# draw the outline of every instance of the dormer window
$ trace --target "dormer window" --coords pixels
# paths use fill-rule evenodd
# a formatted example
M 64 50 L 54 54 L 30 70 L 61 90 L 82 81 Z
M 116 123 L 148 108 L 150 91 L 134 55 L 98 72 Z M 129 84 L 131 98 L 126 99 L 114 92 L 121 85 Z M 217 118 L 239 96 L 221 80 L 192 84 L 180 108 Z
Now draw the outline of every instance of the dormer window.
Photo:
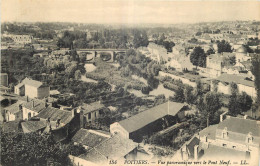
M 246 138 L 246 143 L 250 143 L 248 144 L 253 143 L 253 137 L 251 132 L 249 132 Z
M 226 126 L 222 132 L 222 137 L 223 139 L 227 139 L 228 137 L 228 133 L 227 128 Z

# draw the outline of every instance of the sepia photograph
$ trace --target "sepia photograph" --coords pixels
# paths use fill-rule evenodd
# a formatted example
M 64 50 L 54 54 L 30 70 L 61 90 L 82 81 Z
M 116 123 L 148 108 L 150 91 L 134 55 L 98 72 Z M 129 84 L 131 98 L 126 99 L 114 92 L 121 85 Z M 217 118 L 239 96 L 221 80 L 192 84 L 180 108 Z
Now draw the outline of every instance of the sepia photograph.
M 1 0 L 1 13 L 0 94 L 1 103 L 0 124 L 1 135 L 0 166 L 126 166 L 130 165 L 155 166 L 260 166 L 260 148 L 260 0 L 254 0 L 132 0 Z

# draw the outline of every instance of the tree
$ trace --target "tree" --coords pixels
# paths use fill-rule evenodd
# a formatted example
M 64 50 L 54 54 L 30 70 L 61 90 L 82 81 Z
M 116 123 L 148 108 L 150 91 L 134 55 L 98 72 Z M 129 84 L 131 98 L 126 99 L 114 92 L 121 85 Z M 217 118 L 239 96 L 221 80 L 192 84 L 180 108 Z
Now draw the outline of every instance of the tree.
M 83 146 L 76 146 L 72 144 L 65 145 L 60 143 L 55 142 L 52 135 L 48 135 L 36 133 L 6 133 L 1 135 L 1 164 L 6 165 L 15 165 L 19 166 L 28 165 L 47 165 L 48 162 L 51 161 L 57 165 L 68 165 L 69 163 L 68 155 L 70 154 L 75 155 L 79 155 L 86 152 Z
M 81 71 L 80 70 L 76 70 L 75 73 L 75 78 L 76 80 L 80 80 L 81 78 Z
M 218 93 L 212 92 L 208 92 L 205 96 L 203 101 L 203 105 L 205 105 L 201 108 L 203 108 L 202 113 L 203 114 L 206 116 L 207 120 L 207 127 L 209 126 L 210 122 L 210 120 L 215 113 L 222 107 L 222 103 L 220 99 L 220 95 Z
M 255 78 L 254 81 L 255 87 L 257 94 L 257 95 L 254 106 L 254 111 L 257 110 L 257 109 L 260 105 L 260 55 L 258 54 L 254 55 L 252 58 L 252 62 L 251 71 Z
M 251 108 L 252 104 L 253 101 L 251 97 L 244 92 L 241 93 L 243 94 L 238 94 L 238 92 L 233 91 L 235 92 L 231 94 L 228 105 L 229 113 L 235 116 L 238 114 L 243 113 L 241 112 L 245 112 L 247 111 Z
M 197 66 L 204 67 L 206 66 L 206 55 L 204 51 L 201 47 L 195 47 L 193 51 L 190 56 L 190 59 L 191 63 L 197 67 Z
M 231 46 L 227 41 L 223 40 L 220 42 L 219 41 L 217 45 L 218 49 L 218 53 L 227 52 L 232 52 Z
M 180 84 L 175 92 L 175 94 L 173 98 L 173 99 L 175 102 L 179 102 L 183 103 L 185 101 L 184 90 L 184 85 L 182 84 Z
M 200 31 L 196 33 L 196 36 L 201 36 L 202 35 L 202 31 L 201 33 Z
M 194 102 L 194 96 L 192 92 L 193 91 L 193 87 L 189 86 L 185 86 L 184 93 L 185 101 L 189 104 L 193 104 Z
M 203 87 L 201 82 L 198 78 L 198 80 L 196 80 L 196 87 L 195 92 L 195 96 L 197 96 L 197 97 L 202 95 L 203 93 Z
M 137 48 L 141 46 L 142 46 L 146 47 L 149 43 L 147 35 L 145 31 L 142 31 L 136 30 L 132 33 L 134 33 L 134 37 L 133 42 L 135 48 Z
M 238 95 L 237 101 L 239 106 L 238 108 L 240 113 L 245 112 L 249 110 L 250 110 L 250 109 L 252 105 L 253 100 L 252 99 L 247 93 L 243 92 L 241 93 L 243 94 Z

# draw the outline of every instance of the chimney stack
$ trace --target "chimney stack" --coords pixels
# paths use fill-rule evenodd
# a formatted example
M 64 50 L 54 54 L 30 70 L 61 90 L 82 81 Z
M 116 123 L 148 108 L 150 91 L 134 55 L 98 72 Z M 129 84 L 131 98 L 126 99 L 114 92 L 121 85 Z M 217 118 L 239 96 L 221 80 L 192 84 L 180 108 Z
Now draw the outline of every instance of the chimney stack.
M 74 117 L 75 115 L 75 110 L 73 108 L 71 111 L 71 116 Z
M 32 100 L 32 108 L 36 107 L 35 106 L 34 100 Z
M 27 95 L 26 101 L 29 102 L 29 97 Z
M 84 119 L 83 110 L 80 110 L 80 128 L 84 128 Z
M 200 146 L 196 145 L 194 147 L 194 160 L 198 160 L 198 147 Z
M 247 119 L 248 115 L 244 115 L 244 119 Z

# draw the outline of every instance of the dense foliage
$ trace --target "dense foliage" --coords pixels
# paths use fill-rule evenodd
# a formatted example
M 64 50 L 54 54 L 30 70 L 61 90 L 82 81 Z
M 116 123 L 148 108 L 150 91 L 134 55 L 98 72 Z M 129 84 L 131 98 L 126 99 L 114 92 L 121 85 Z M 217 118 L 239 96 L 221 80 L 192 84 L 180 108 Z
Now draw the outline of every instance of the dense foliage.
M 84 147 L 80 146 L 73 145 L 72 143 L 68 144 L 64 144 L 58 143 L 54 141 L 51 135 L 47 135 L 43 134 L 43 135 L 36 133 L 30 133 L 26 134 L 20 133 L 6 133 L 1 135 L 1 165 L 15 165 L 19 166 L 30 165 L 41 165 L 45 166 L 48 163 L 52 163 L 55 165 L 69 165 L 70 161 L 68 157 L 69 154 L 74 155 L 79 155 L 85 152 Z

